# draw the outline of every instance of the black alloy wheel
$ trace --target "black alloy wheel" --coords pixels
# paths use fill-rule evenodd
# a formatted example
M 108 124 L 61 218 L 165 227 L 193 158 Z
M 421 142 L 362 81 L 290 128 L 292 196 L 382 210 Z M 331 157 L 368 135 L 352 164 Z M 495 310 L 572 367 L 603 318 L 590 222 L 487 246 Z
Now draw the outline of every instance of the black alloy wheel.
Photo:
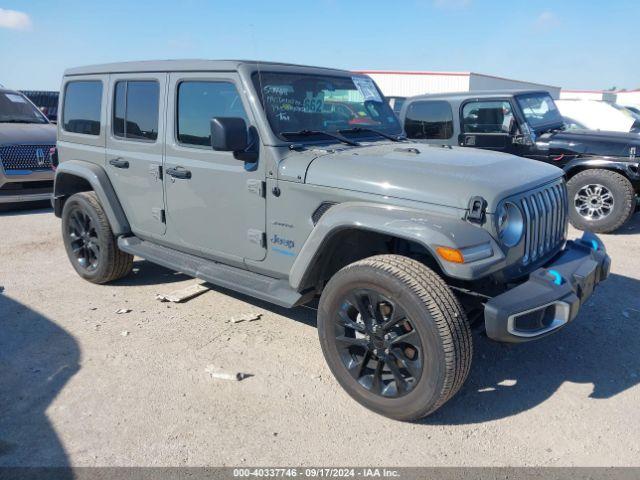
M 415 387 L 421 376 L 423 357 L 423 347 L 420 338 L 411 321 L 397 303 L 372 289 L 359 289 L 352 292 L 343 299 L 338 315 L 335 331 L 335 341 L 343 364 L 360 385 L 372 393 L 386 397 L 399 397 L 408 393 Z

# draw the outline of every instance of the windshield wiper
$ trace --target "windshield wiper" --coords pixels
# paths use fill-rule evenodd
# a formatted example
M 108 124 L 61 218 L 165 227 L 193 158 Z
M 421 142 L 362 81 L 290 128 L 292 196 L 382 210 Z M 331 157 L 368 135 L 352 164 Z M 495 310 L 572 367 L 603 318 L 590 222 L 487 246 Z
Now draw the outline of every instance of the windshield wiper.
M 388 139 L 395 142 L 399 142 L 407 139 L 401 135 L 393 135 L 374 129 L 366 127 L 355 127 L 348 129 L 341 129 L 337 131 L 340 133 L 350 133 L 369 132 L 373 133 Z
M 311 130 L 303 129 L 303 130 L 288 132 L 281 132 L 281 135 L 286 136 L 284 137 L 297 135 L 301 136 L 324 135 L 328 137 L 333 138 L 341 142 L 351 146 L 361 146 L 358 142 L 353 141 L 341 135 L 336 134 L 318 130 Z

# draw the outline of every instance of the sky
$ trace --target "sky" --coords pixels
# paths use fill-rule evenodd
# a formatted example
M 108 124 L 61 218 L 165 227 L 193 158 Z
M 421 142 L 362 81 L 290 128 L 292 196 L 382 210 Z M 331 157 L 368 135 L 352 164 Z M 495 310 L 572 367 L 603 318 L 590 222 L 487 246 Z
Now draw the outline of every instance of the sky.
M 580 0 L 497 1 L 481 0 L 314 0 L 262 0 L 208 1 L 186 0 L 123 1 L 49 0 L 10 1 L 0 0 L 0 84 L 17 89 L 58 89 L 65 68 L 105 62 L 175 58 L 246 59 L 287 62 L 359 70 L 400 70 L 469 71 L 576 89 L 640 88 L 640 65 L 638 61 L 640 4 L 637 0 L 610 0 L 606 3 Z

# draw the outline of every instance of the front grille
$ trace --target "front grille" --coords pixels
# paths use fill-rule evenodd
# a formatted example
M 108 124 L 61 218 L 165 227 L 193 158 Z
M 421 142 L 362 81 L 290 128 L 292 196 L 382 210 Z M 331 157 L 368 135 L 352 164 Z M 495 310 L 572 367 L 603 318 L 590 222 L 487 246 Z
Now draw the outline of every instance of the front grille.
M 568 209 L 567 190 L 563 180 L 527 193 L 520 197 L 519 203 L 524 214 L 525 226 L 525 249 L 522 261 L 524 265 L 534 262 L 555 249 L 564 241 L 567 233 Z
M 8 146 L 0 146 L 0 162 L 6 172 L 20 170 L 47 170 L 51 169 L 51 164 L 50 149 L 55 145 L 12 145 Z

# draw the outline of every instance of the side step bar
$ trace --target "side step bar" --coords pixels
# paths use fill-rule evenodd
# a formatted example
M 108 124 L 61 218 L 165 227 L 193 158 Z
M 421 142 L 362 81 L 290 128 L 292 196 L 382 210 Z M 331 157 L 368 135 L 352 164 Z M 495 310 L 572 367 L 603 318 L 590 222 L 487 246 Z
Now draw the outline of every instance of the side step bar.
M 151 242 L 142 240 L 134 236 L 118 238 L 118 246 L 121 250 L 149 261 L 211 283 L 218 286 L 226 288 L 281 306 L 289 308 L 293 307 L 300 303 L 302 295 L 293 289 L 285 280 L 272 278 L 242 269 L 225 265 L 217 262 L 174 250 Z

